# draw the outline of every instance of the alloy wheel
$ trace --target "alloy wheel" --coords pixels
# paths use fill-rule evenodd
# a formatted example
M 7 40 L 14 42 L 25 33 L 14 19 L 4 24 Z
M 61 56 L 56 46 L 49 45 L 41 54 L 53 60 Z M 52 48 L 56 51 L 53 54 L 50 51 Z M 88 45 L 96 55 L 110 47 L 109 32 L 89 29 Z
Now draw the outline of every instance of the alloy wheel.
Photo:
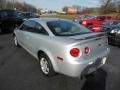
M 48 73 L 49 75 L 49 65 L 47 60 L 45 59 L 47 58 L 42 57 L 40 61 L 40 64 L 42 72 L 47 75 Z

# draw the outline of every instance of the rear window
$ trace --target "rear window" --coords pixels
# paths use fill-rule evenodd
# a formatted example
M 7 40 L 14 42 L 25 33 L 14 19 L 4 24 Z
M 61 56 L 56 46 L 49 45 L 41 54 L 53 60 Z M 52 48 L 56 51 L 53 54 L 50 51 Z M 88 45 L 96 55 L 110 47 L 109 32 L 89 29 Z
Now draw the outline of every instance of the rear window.
M 59 20 L 55 20 L 57 21 L 51 21 L 47 22 L 47 25 L 54 35 L 59 36 L 72 36 L 82 34 L 90 33 L 93 32 L 84 27 L 78 24 L 71 21 Z

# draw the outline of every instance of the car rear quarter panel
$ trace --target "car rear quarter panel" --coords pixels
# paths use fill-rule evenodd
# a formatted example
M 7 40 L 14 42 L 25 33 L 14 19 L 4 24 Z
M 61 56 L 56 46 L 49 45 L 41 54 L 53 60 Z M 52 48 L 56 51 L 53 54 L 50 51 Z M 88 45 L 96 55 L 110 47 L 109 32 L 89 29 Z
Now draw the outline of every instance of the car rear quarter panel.
M 71 43 L 74 41 L 69 40 L 65 42 L 66 41 L 59 38 L 52 36 L 38 35 L 31 35 L 34 36 L 34 40 L 33 45 L 35 48 L 33 52 L 37 55 L 38 53 L 38 51 L 42 50 L 44 52 L 48 55 L 53 65 L 54 70 L 57 72 L 61 69 L 59 67 L 61 66 L 60 62 L 61 63 L 65 62 L 59 59 L 56 58 L 58 57 L 62 57 L 63 59 L 66 55 L 66 51 L 68 50 L 66 50 L 70 42 Z

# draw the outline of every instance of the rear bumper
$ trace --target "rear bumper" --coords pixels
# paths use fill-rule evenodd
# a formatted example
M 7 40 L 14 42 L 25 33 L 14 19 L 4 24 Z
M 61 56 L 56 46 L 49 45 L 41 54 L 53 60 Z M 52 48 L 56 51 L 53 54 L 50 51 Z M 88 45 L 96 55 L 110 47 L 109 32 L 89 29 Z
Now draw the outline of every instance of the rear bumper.
M 89 74 L 95 71 L 97 70 L 95 69 L 97 69 L 104 65 L 106 61 L 105 58 L 107 58 L 107 56 L 110 50 L 108 49 L 109 50 L 105 53 L 104 53 L 98 57 L 93 59 L 86 60 L 82 60 L 77 63 L 67 63 L 65 68 L 64 66 L 66 65 L 63 66 L 64 70 L 61 71 L 63 72 L 60 72 L 71 77 L 81 77 L 81 76 Z

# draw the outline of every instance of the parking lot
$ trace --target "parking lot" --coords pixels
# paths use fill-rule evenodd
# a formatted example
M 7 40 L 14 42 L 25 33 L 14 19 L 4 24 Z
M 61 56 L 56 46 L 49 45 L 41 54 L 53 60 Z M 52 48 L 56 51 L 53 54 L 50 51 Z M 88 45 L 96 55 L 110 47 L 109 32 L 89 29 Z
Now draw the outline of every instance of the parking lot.
M 0 35 L 0 90 L 119 90 L 120 88 L 120 48 L 116 46 L 109 46 L 111 49 L 111 51 L 108 57 L 106 65 L 101 69 L 100 69 L 92 76 L 93 75 L 87 76 L 87 77 L 85 82 L 77 78 L 73 78 L 62 75 L 59 74 L 53 77 L 48 78 L 43 75 L 42 74 L 40 71 L 39 65 L 35 58 L 32 56 L 22 48 L 19 48 L 15 47 L 14 42 L 12 36 L 12 34 L 2 34 L 4 35 Z

